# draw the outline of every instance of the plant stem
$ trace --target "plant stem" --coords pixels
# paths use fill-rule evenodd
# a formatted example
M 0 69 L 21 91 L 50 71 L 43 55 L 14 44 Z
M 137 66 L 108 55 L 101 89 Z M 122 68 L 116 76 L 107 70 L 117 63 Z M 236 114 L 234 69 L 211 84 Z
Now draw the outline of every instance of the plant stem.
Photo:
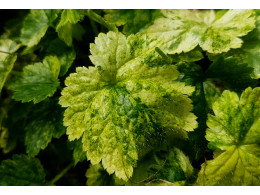
M 109 30 L 111 31 L 118 32 L 118 30 L 116 26 L 115 25 L 108 22 L 103 19 L 105 18 L 102 18 L 102 17 L 91 10 L 89 10 L 91 9 L 87 10 L 87 14 L 90 19 L 104 26 Z
M 50 185 L 53 185 L 62 177 L 72 168 L 74 164 L 72 163 L 71 163 L 57 175 L 54 177 L 56 178 L 54 178 L 50 181 Z
M 99 34 L 98 29 L 96 23 L 92 20 L 90 18 L 90 23 L 93 31 L 96 37 L 97 35 L 98 37 L 98 32 Z

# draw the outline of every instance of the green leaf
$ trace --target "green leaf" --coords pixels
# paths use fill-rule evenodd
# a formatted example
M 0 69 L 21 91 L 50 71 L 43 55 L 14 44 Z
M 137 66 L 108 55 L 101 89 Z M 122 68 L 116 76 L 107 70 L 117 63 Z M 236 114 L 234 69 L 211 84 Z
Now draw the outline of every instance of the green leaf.
M 73 45 L 72 44 L 73 32 L 73 28 L 74 28 L 76 23 L 80 22 L 85 16 L 86 14 L 86 10 L 80 10 L 68 9 L 64 9 L 62 12 L 60 21 L 56 28 L 56 30 L 60 39 L 61 39 L 69 46 Z
M 148 32 L 155 37 L 163 37 L 165 40 L 165 46 L 167 53 L 173 54 L 178 53 L 191 51 L 193 49 L 198 45 L 204 50 L 213 53 L 220 53 L 229 51 L 232 48 L 240 48 L 243 42 L 240 37 L 244 36 L 255 28 L 255 18 L 252 16 L 253 10 L 230 10 L 225 13 L 221 17 L 217 17 L 214 10 L 165 10 L 161 11 L 165 18 L 156 19 L 153 25 L 149 27 Z
M 47 56 L 43 61 L 43 63 L 36 63 L 33 65 L 29 65 L 24 68 L 21 76 L 18 80 L 14 82 L 9 85 L 9 89 L 14 91 L 13 99 L 18 100 L 25 102 L 34 101 L 32 102 L 37 103 L 47 98 L 48 97 L 53 95 L 59 85 L 58 77 L 60 70 L 60 66 L 58 58 L 51 56 Z
M 103 168 L 101 164 L 98 164 L 94 165 L 90 165 L 90 168 L 87 170 L 86 175 L 87 179 L 87 183 L 85 183 L 89 186 L 109 186 L 114 185 L 114 180 L 113 176 L 110 176 Z
M 46 51 L 47 55 L 53 55 L 58 57 L 60 64 L 60 76 L 64 76 L 74 61 L 76 57 L 76 54 L 73 48 L 66 46 L 65 43 L 58 39 L 56 39 L 49 43 L 49 46 Z
M 138 162 L 138 166 L 134 170 L 133 176 L 131 178 L 128 182 L 124 182 L 113 175 L 108 175 L 104 168 L 103 168 L 101 164 L 93 165 L 92 164 L 86 173 L 87 181 L 87 185 L 91 186 L 125 185 L 129 186 L 134 185 L 174 185 L 172 186 L 180 185 L 184 185 L 185 183 L 184 179 L 192 177 L 193 172 L 193 168 L 188 158 L 182 151 L 177 148 L 173 148 L 168 152 L 163 151 L 163 150 L 155 152 L 150 153 L 144 157 L 141 161 Z
M 93 21 L 96 22 L 105 27 L 110 31 L 118 32 L 118 30 L 115 24 L 113 24 L 107 21 L 101 16 L 100 17 L 99 13 L 97 13 L 101 11 L 97 11 L 97 12 L 90 9 L 87 10 L 87 15 L 90 20 L 91 23 L 94 24 Z M 96 30 L 92 29 L 95 31 L 97 31 L 96 25 L 92 25 Z
M 207 70 L 205 74 L 206 78 L 216 80 L 223 84 L 227 87 L 236 91 L 239 91 L 244 89 L 248 87 L 249 86 L 255 86 L 257 85 L 257 81 L 252 79 L 250 76 L 253 70 L 253 68 L 248 66 L 248 65 L 240 61 L 239 58 L 233 57 L 231 56 L 226 58 L 221 56 L 213 62 Z
M 249 66 L 255 68 L 252 70 L 255 70 L 251 73 L 251 77 L 254 79 L 259 79 L 260 77 L 260 46 L 260 42 L 259 40 L 257 46 L 251 48 L 246 48 L 242 51 L 241 58 L 244 62 L 248 63 Z
M 240 99 L 236 93 L 228 91 L 224 91 L 222 95 L 213 105 L 213 109 L 215 116 L 209 114 L 207 124 L 209 127 L 206 132 L 206 139 L 210 142 L 208 146 L 212 149 L 222 150 L 222 153 L 210 161 L 206 161 L 203 165 L 198 177 L 197 184 L 202 185 L 260 185 L 260 177 L 259 179 L 260 171 L 260 149 L 259 145 L 260 141 L 260 134 L 259 130 L 260 122 L 260 87 L 256 88 L 247 88 L 242 94 Z
M 13 146 L 10 147 L 7 142 L 8 142 L 8 132 L 6 127 L 4 127 L 3 122 L 4 121 L 5 121 L 8 116 L 7 114 L 7 110 L 6 106 L 2 106 L 1 104 L 0 111 L 0 148 L 4 149 L 3 150 L 3 153 L 7 153 L 14 148 L 13 147 Z
M 25 155 L 14 155 L 12 160 L 3 160 L 0 166 L 0 185 L 5 186 L 41 186 L 46 185 L 45 177 L 45 173 L 43 168 L 39 160 Z
M 0 131 L 1 135 L 0 142 L 1 148 L 3 148 L 3 153 L 7 153 L 13 150 L 16 146 L 18 141 L 20 142 L 24 142 L 24 138 L 25 134 L 24 129 L 26 122 L 28 119 L 28 115 L 32 104 L 24 103 L 25 104 L 20 103 L 8 98 L 9 99 L 4 99 L 1 103 L 1 108 L 0 106 L 1 111 L 0 118 Z M 1 122 L 1 118 L 3 119 Z
M 20 40 L 22 44 L 27 46 L 30 47 L 37 45 L 41 39 L 45 34 L 47 30 L 52 24 L 53 22 L 57 17 L 60 10 L 56 10 L 52 9 L 48 10 L 36 10 L 32 9 L 31 11 L 24 20 L 22 29 L 21 30 Z
M 4 155 L 5 154 L 11 151 L 15 148 L 16 144 L 16 142 L 10 142 L 9 139 L 10 135 L 9 134 L 8 129 L 2 126 L 0 126 L 0 148 L 4 149 L 3 150 Z M 1 111 L 2 113 L 2 110 Z
M 174 185 L 174 183 L 178 181 L 182 181 L 192 176 L 193 172 L 193 168 L 190 162 L 188 157 L 179 149 L 174 147 L 170 151 L 166 152 L 161 150 L 161 151 L 154 152 L 150 153 L 142 159 L 134 170 L 133 176 L 129 182 L 125 185 L 148 185 L 148 184 L 157 186 L 158 182 L 165 181 L 169 182 L 168 184 Z
M 60 100 L 60 104 L 64 107 L 68 107 L 65 112 L 64 117 L 64 125 L 68 127 L 67 132 L 71 141 L 82 137 L 83 148 L 92 164 L 98 164 L 102 159 L 102 164 L 109 174 L 115 173 L 118 178 L 126 180 L 131 176 L 138 157 L 143 151 L 155 146 L 159 141 L 164 139 L 167 132 L 162 129 L 162 126 L 173 132 L 191 131 L 197 127 L 196 116 L 191 113 L 192 107 L 191 101 L 187 96 L 193 92 L 193 87 L 187 86 L 183 83 L 176 81 L 179 75 L 176 66 L 166 64 L 161 63 L 157 64 L 145 59 L 150 53 L 154 54 L 154 47 L 142 40 L 139 35 L 135 37 L 140 41 L 139 45 L 131 43 L 135 43 L 133 35 L 128 39 L 121 33 L 110 32 L 106 34 L 101 34 L 96 38 L 95 43 L 90 45 L 91 54 L 90 59 L 97 66 L 87 68 L 81 66 L 76 69 L 77 73 L 71 74 L 65 81 L 66 86 L 63 90 Z M 136 52 L 140 50 L 144 48 L 141 54 Z M 146 49 L 145 45 L 151 47 Z M 159 62 L 159 55 L 157 60 L 155 61 Z
M 82 162 L 87 159 L 86 153 L 87 152 L 83 151 L 82 139 L 78 139 L 80 140 L 75 140 L 71 142 L 67 143 L 69 144 L 69 148 L 72 149 L 73 149 L 73 156 L 74 164 L 75 166 L 78 162 Z
M 159 10 L 143 10 L 135 9 L 133 10 L 118 9 L 114 10 L 104 10 L 105 14 L 106 13 L 104 17 L 108 22 L 113 23 L 119 26 L 123 25 L 123 33 L 127 35 L 134 34 L 140 32 L 145 32 L 148 27 L 152 24 L 154 20 L 160 16 L 161 16 L 161 14 Z
M 208 109 L 208 105 L 207 105 L 204 85 L 205 77 L 204 73 L 201 67 L 195 63 L 181 62 L 177 64 L 179 72 L 180 70 L 181 75 L 178 80 L 184 81 L 187 84 L 195 86 L 195 90 L 192 95 L 191 98 L 194 106 L 193 113 L 198 117 L 197 122 L 198 120 L 198 126 L 193 132 L 189 132 L 188 139 L 184 142 L 180 142 L 180 145 L 177 145 L 189 156 L 192 161 L 198 161 L 204 156 L 207 151 L 207 142 L 205 138 L 206 124 Z
M 63 110 L 57 103 L 57 101 L 50 100 L 46 100 L 33 106 L 31 111 L 28 115 L 30 119 L 25 128 L 26 133 L 25 138 L 26 151 L 30 156 L 34 156 L 39 153 L 41 149 L 45 149 L 50 142 L 51 142 L 52 138 L 58 138 L 62 136 L 65 132 L 65 128 L 63 125 Z
M 191 160 L 199 161 L 200 159 L 204 157 L 206 152 L 207 152 L 207 142 L 205 138 L 206 123 L 207 119 L 208 107 L 206 100 L 205 90 L 204 85 L 205 84 L 201 82 L 197 82 L 195 86 L 196 86 L 195 90 L 196 89 L 191 98 L 194 105 L 194 111 L 193 109 L 194 114 L 198 117 L 198 127 L 194 131 L 189 133 L 189 138 L 185 144 L 184 142 L 183 148 L 185 149 L 183 149 L 189 156 Z
M 217 87 L 216 86 L 213 82 L 209 81 L 205 81 L 203 84 L 204 89 L 205 93 L 205 97 L 208 105 L 211 109 L 213 105 L 216 100 L 220 97 L 222 92 L 220 91 L 222 90 Z

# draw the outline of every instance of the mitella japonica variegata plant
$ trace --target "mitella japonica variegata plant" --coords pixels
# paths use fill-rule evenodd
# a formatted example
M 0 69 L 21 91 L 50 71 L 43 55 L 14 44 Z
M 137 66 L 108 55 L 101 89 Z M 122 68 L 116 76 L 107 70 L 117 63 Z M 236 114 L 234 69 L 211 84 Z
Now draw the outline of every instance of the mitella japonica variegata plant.
M 172 10 L 16 10 L 3 24 L 0 39 L 0 88 L 1 92 L 0 113 L 0 145 L 2 149 L 0 171 L 0 185 L 172 185 L 260 185 L 260 10 Z

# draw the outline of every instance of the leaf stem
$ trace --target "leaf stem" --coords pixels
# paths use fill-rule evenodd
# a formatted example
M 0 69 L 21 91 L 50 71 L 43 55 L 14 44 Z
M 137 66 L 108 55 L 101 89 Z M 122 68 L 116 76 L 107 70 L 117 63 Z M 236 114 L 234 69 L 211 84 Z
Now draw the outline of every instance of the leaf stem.
M 92 11 L 93 10 L 88 9 L 87 12 L 88 17 L 92 20 L 106 27 L 108 30 L 118 32 L 118 30 L 116 26 L 115 25 L 108 22 L 103 18 L 99 15 Z
M 172 60 L 168 57 L 170 56 L 168 56 L 158 47 L 156 47 L 155 50 L 161 57 L 169 61 L 170 61 Z
M 11 55 L 15 55 L 12 53 L 0 50 L 0 53 L 8 54 Z
M 50 181 L 50 185 L 53 185 L 62 177 L 74 166 L 74 163 L 71 163 L 57 175 Z

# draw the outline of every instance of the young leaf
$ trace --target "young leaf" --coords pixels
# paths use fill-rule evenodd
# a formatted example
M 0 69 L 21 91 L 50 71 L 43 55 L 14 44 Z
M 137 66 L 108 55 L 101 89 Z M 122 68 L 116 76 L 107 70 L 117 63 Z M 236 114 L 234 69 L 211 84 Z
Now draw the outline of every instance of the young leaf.
M 0 166 L 0 185 L 5 186 L 41 186 L 46 185 L 45 177 L 45 173 L 43 168 L 39 160 L 25 155 L 14 155 L 12 160 L 3 160 Z
M 65 112 L 64 117 L 64 125 L 68 127 L 67 132 L 71 141 L 82 137 L 83 148 L 92 164 L 98 164 L 102 159 L 102 164 L 109 174 L 115 173 L 117 177 L 126 180 L 131 176 L 139 154 L 140 150 L 149 146 L 163 138 L 165 134 L 159 124 L 173 131 L 191 131 L 197 127 L 196 116 L 191 113 L 192 107 L 191 102 L 187 95 L 191 94 L 194 89 L 176 80 L 179 74 L 175 66 L 166 64 L 149 64 L 144 53 L 141 55 L 133 49 L 138 45 L 131 45 L 126 37 L 120 33 L 110 32 L 106 34 L 101 34 L 96 38 L 95 43 L 90 46 L 91 54 L 90 59 L 97 67 L 80 67 L 66 79 L 65 83 L 67 87 L 63 88 L 60 104 L 64 107 L 68 107 Z M 144 47 L 144 51 L 148 54 L 152 49 Z M 142 42 L 141 46 L 150 44 Z
M 27 46 L 30 47 L 37 45 L 46 32 L 49 27 L 57 17 L 60 10 L 56 10 L 52 9 L 48 10 L 34 10 L 32 9 L 25 19 L 23 24 L 23 28 L 21 29 L 21 33 L 20 40 L 22 44 Z
M 51 142 L 52 138 L 58 138 L 65 133 L 65 128 L 62 123 L 63 123 L 63 109 L 58 105 L 56 101 L 50 100 L 46 100 L 34 106 L 33 106 L 31 111 L 28 115 L 30 119 L 25 128 L 26 133 L 25 135 L 25 139 L 26 151 L 30 156 L 34 156 L 38 154 L 39 153 L 41 149 L 45 149 L 50 142 Z
M 216 17 L 216 13 L 212 10 L 203 11 L 193 10 L 162 10 L 162 14 L 166 17 L 157 19 L 152 26 L 149 27 L 148 32 L 155 37 L 163 37 L 165 41 L 166 52 L 172 54 L 191 51 L 198 45 L 204 50 L 213 53 L 220 53 L 229 51 L 232 48 L 240 48 L 243 42 L 240 37 L 244 36 L 255 28 L 255 18 L 252 16 L 253 10 L 230 10 L 228 11 L 220 17 Z
M 72 44 L 73 29 L 75 24 L 79 22 L 84 18 L 86 14 L 86 10 L 80 10 L 68 9 L 64 9 L 62 12 L 60 21 L 56 28 L 56 30 L 60 39 L 61 39 L 69 46 L 73 45 Z
M 47 56 L 43 61 L 43 63 L 36 63 L 33 65 L 29 65 L 24 68 L 21 78 L 14 82 L 9 85 L 9 89 L 14 91 L 13 99 L 18 100 L 25 102 L 34 101 L 32 102 L 37 103 L 47 98 L 48 97 L 53 95 L 59 85 L 58 77 L 60 70 L 60 66 L 58 58 L 51 56 Z
M 209 127 L 206 132 L 206 139 L 210 142 L 208 146 L 212 149 L 217 149 L 222 150 L 222 153 L 210 161 L 206 161 L 203 165 L 198 177 L 197 184 L 202 185 L 260 185 L 260 169 L 259 165 L 260 159 L 260 149 L 259 145 L 260 141 L 260 134 L 259 130 L 260 122 L 260 87 L 252 89 L 248 87 L 242 94 L 240 99 L 236 93 L 228 91 L 224 91 L 222 95 L 213 105 L 213 109 L 215 116 L 209 114 L 207 124 Z

